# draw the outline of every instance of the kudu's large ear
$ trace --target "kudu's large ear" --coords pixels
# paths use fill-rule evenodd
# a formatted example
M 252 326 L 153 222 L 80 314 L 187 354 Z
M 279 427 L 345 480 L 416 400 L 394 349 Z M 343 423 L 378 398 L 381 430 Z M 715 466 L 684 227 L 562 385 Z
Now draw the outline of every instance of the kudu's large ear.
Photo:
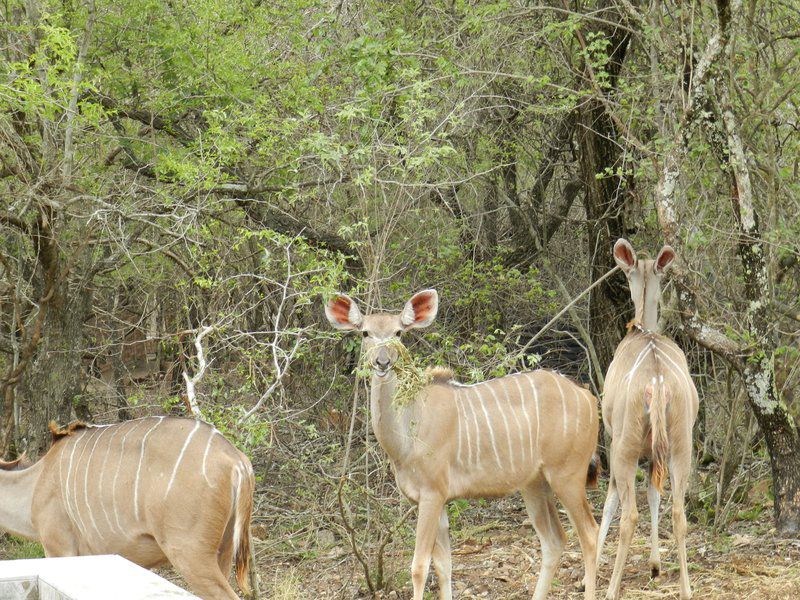
M 663 246 L 658 255 L 655 262 L 655 270 L 657 274 L 663 274 L 666 269 L 670 266 L 675 258 L 675 251 L 670 245 Z
M 413 296 L 405 305 L 400 317 L 402 325 L 407 329 L 418 328 L 423 328 L 429 326 L 435 318 L 438 310 L 438 294 L 435 289 L 428 289 L 419 292 Z
M 336 329 L 345 330 L 352 330 L 360 328 L 363 322 L 363 316 L 354 300 L 346 295 L 337 295 L 330 299 L 325 306 L 325 313 L 328 320 Z
M 636 265 L 636 254 L 631 245 L 626 239 L 620 237 L 614 245 L 613 254 L 614 258 L 618 266 L 626 273 L 630 272 Z

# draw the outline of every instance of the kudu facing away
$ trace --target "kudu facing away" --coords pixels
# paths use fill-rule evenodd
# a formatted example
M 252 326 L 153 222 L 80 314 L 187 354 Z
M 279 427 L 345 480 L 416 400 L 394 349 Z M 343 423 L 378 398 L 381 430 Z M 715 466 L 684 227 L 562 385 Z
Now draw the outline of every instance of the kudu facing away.
M 340 294 L 326 304 L 326 315 L 336 329 L 363 331 L 364 347 L 372 372 L 370 407 L 372 425 L 377 439 L 389 456 L 400 491 L 419 507 L 412 571 L 413 600 L 422 600 L 431 559 L 439 581 L 440 599 L 451 600 L 451 557 L 446 502 L 457 498 L 502 496 L 521 490 L 530 519 L 541 541 L 542 565 L 533 598 L 545 599 L 566 541 L 552 494 L 560 499 L 579 535 L 587 575 L 584 599 L 594 599 L 597 525 L 586 497 L 587 473 L 596 444 L 598 428 L 597 401 L 590 393 L 555 372 L 542 370 L 516 374 L 473 385 L 463 385 L 452 382 L 452 373 L 442 369 L 432 371 L 432 383 L 422 388 L 413 401 L 401 406 L 392 401 L 398 380 L 392 366 L 398 358 L 397 347 L 389 343 L 406 330 L 426 327 L 435 319 L 439 299 L 435 290 L 425 290 L 414 295 L 399 314 L 382 313 L 363 316 L 353 300 Z
M 254 483 L 251 461 L 209 424 L 189 419 L 162 417 L 148 417 L 108 426 L 78 426 L 55 432 L 53 445 L 43 458 L 28 468 L 20 468 L 19 461 L 0 464 L 0 529 L 41 542 L 48 557 L 99 554 L 118 554 L 148 569 L 168 560 L 199 596 L 206 599 L 229 600 L 238 599 L 227 579 L 234 556 L 239 587 L 248 594 L 250 530 Z
M 605 380 L 602 408 L 604 424 L 612 439 L 610 454 L 610 481 L 598 541 L 598 561 L 612 519 L 620 502 L 622 506 L 619 547 L 606 598 L 618 598 L 623 570 L 638 516 L 635 495 L 635 478 L 639 456 L 651 458 L 651 476 L 647 495 L 651 517 L 651 551 L 649 563 L 654 577 L 659 573 L 658 523 L 660 498 L 668 465 L 673 497 L 673 529 L 680 565 L 680 595 L 683 600 L 691 597 L 685 544 L 686 526 L 684 499 L 691 467 L 692 429 L 699 407 L 698 395 L 690 375 L 685 355 L 673 341 L 658 333 L 658 310 L 661 277 L 676 255 L 670 246 L 664 246 L 655 260 L 638 260 L 628 240 L 621 239 L 616 242 L 613 252 L 615 260 L 626 274 L 635 308 L 635 316 L 628 333 L 616 350 Z

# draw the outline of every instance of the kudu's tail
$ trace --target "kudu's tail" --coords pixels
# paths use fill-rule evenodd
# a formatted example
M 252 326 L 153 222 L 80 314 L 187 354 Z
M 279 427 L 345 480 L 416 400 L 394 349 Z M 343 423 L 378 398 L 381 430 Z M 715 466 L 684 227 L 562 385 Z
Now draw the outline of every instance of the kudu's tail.
M 663 379 L 657 382 L 654 378 L 652 383 L 645 388 L 645 399 L 649 407 L 649 413 L 652 442 L 651 448 L 652 454 L 651 484 L 663 495 L 663 488 L 667 473 L 668 456 L 669 448 L 667 433 L 666 414 L 666 409 L 668 401 L 668 389 L 664 386 Z
M 249 578 L 250 572 L 251 517 L 253 508 L 254 478 L 251 470 L 247 469 L 238 488 L 235 503 L 234 548 L 234 561 L 237 582 L 244 595 L 250 595 L 251 589 Z
M 586 483 L 586 489 L 597 489 L 598 485 L 598 480 L 602 472 L 602 465 L 599 457 L 596 453 L 593 454 L 588 467 Z

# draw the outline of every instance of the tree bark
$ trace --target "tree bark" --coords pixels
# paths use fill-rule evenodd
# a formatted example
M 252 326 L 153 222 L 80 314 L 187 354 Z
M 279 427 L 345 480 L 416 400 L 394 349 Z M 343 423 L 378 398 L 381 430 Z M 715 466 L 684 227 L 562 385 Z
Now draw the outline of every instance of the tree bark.
M 731 185 L 731 202 L 739 236 L 738 252 L 743 269 L 744 298 L 746 302 L 745 324 L 750 351 L 742 370 L 748 401 L 764 434 L 772 469 L 776 527 L 782 534 L 794 534 L 800 531 L 800 436 L 793 418 L 779 397 L 775 382 L 774 366 L 776 347 L 770 312 L 771 300 L 766 254 L 767 249 L 761 234 L 758 215 L 753 198 L 752 182 L 738 123 L 731 99 L 730 81 L 733 76 L 734 55 L 731 39 L 736 26 L 741 20 L 741 1 L 735 1 L 729 5 L 727 0 L 718 0 L 719 21 L 728 68 L 723 71 L 718 96 L 727 145 L 728 168 Z
M 589 281 L 595 281 L 615 266 L 611 251 L 615 240 L 629 233 L 625 221 L 625 207 L 629 197 L 629 183 L 621 174 L 622 156 L 617 129 L 603 99 L 596 96 L 580 108 L 578 115 L 578 131 L 579 161 L 584 193 L 584 207 L 589 224 L 587 252 L 591 263 Z M 631 309 L 628 295 L 622 273 L 607 280 L 591 293 L 589 305 L 589 331 L 595 347 L 602 372 L 606 371 L 624 331 Z M 609 39 L 609 56 L 604 68 L 608 75 L 609 87 L 596 93 L 613 94 L 630 43 L 630 31 L 626 28 L 603 25 L 595 31 Z M 584 64 L 584 73 L 588 86 L 594 87 L 592 81 L 595 77 L 591 66 Z M 606 15 L 614 15 L 610 3 L 605 2 Z M 621 22 L 622 17 L 617 14 L 616 19 Z
M 738 124 L 732 105 L 730 88 L 732 57 L 731 36 L 741 12 L 741 2 L 717 2 L 719 33 L 710 39 L 693 75 L 693 87 L 677 130 L 675 143 L 665 159 L 661 180 L 655 195 L 661 226 L 667 241 L 680 251 L 681 241 L 675 207 L 675 197 L 680 170 L 687 153 L 691 129 L 699 116 L 698 107 L 713 103 L 715 115 L 721 115 L 723 134 L 708 135 L 709 123 L 703 125 L 711 145 L 724 143 L 724 148 L 715 148 L 715 156 L 726 157 L 721 167 L 729 174 L 731 204 L 739 236 L 738 253 L 743 270 L 743 287 L 741 295 L 745 302 L 745 343 L 738 343 L 704 323 L 697 313 L 696 292 L 689 280 L 687 271 L 679 266 L 674 273 L 683 320 L 689 334 L 701 344 L 726 359 L 743 378 L 748 402 L 764 435 L 770 458 L 775 499 L 775 522 L 778 533 L 795 534 L 800 530 L 800 438 L 793 418 L 778 396 L 774 374 L 775 344 L 769 312 L 771 303 L 764 241 L 760 232 L 758 215 L 753 200 L 752 183 Z M 714 81 L 710 75 L 720 55 L 729 60 L 723 69 L 716 95 L 704 89 Z

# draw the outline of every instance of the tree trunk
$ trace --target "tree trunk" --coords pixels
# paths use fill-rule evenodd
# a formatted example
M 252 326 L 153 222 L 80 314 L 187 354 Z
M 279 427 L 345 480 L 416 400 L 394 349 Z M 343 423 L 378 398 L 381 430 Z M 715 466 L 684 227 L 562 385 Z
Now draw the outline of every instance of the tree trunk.
M 774 378 L 773 357 L 760 353 L 748 359 L 743 371 L 743 376 L 749 402 L 761 430 L 764 435 L 770 459 L 775 505 L 775 525 L 778 532 L 785 535 L 793 535 L 800 532 L 800 440 L 794 420 L 783 403 L 777 397 Z
M 698 342 L 726 359 L 743 377 L 748 402 L 764 435 L 770 457 L 775 499 L 775 523 L 779 533 L 794 534 L 800 531 L 800 438 L 793 418 L 778 396 L 774 373 L 775 343 L 769 311 L 771 301 L 764 241 L 760 232 L 758 216 L 753 200 L 752 183 L 738 124 L 733 109 L 729 84 L 735 59 L 731 42 L 731 33 L 740 19 L 741 3 L 718 0 L 719 34 L 711 37 L 694 71 L 693 88 L 677 130 L 675 144 L 664 160 L 664 170 L 655 195 L 662 229 L 668 242 L 679 248 L 678 219 L 675 210 L 675 197 L 682 161 L 686 157 L 692 124 L 700 117 L 698 107 L 711 102 L 713 115 L 721 115 L 722 123 L 705 123 L 705 132 L 711 145 L 725 144 L 723 148 L 715 148 L 715 156 L 724 157 L 722 167 L 728 174 L 731 188 L 730 199 L 739 237 L 738 252 L 742 267 L 745 331 L 741 333 L 746 342 L 738 343 L 704 323 L 697 314 L 695 300 L 697 293 L 689 281 L 687 270 L 680 266 L 673 270 L 682 316 L 688 332 Z M 704 89 L 714 81 L 710 75 L 720 55 L 729 61 L 721 67 L 722 75 L 716 95 Z M 708 135 L 713 126 L 723 129 L 722 135 Z
M 584 206 L 589 226 L 587 251 L 591 264 L 590 281 L 597 280 L 615 266 L 611 251 L 615 240 L 627 234 L 624 210 L 629 194 L 627 182 L 621 175 L 622 157 L 616 128 L 603 100 L 597 97 L 584 104 L 578 113 L 578 143 L 580 150 L 579 160 L 584 192 Z M 629 319 L 631 308 L 623 276 L 619 275 L 608 279 L 591 293 L 589 305 L 589 331 L 595 347 L 602 372 L 606 371 L 624 331 L 624 325 Z M 609 87 L 604 93 L 614 93 L 630 39 L 630 34 L 627 29 L 604 26 L 596 31 L 609 38 L 609 56 L 604 68 L 608 75 Z M 588 63 L 584 68 L 587 80 L 591 82 L 596 77 Z
M 91 307 L 91 295 L 87 290 L 73 289 L 64 282 L 49 309 L 44 323 L 42 336 L 38 347 L 20 382 L 20 403 L 27 416 L 24 420 L 30 428 L 26 435 L 30 451 L 44 452 L 49 444 L 48 423 L 52 420 L 63 425 L 72 419 L 73 403 L 81 394 L 81 371 L 84 346 L 83 341 L 84 324 Z

